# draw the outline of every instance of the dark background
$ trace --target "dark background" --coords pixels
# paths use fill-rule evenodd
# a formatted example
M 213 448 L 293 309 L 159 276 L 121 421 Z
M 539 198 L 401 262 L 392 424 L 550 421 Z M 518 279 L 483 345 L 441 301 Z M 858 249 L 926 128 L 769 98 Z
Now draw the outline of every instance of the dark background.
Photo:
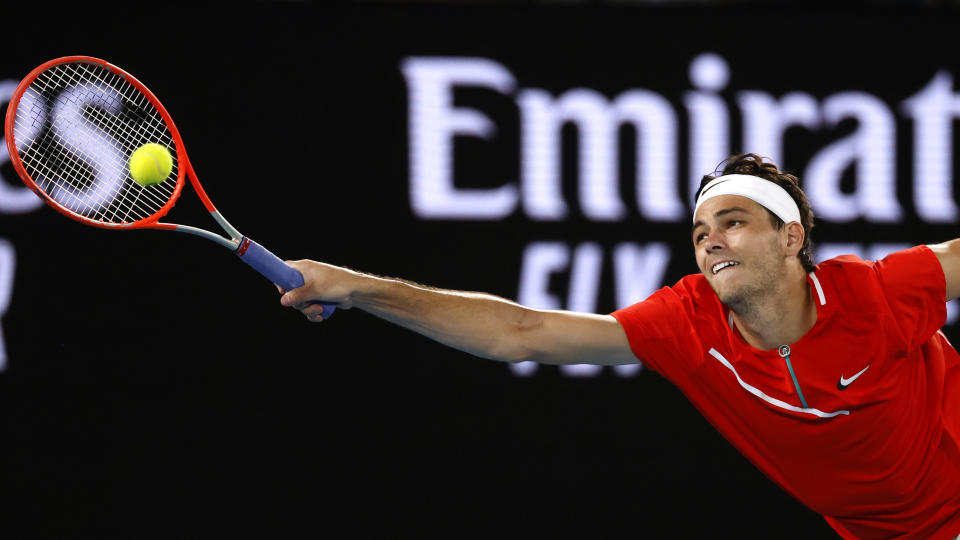
M 44 207 L 22 215 L 0 215 L 0 235 L 15 247 L 16 266 L 11 304 L 1 322 L 9 361 L 0 378 L 0 489 L 10 502 L 0 507 L 0 534 L 11 537 L 215 537 L 234 530 L 264 537 L 582 537 L 834 538 L 826 523 L 764 478 L 709 426 L 671 385 L 654 373 L 571 378 L 548 366 L 521 378 L 502 365 L 458 353 L 354 309 L 317 326 L 279 305 L 274 287 L 227 252 L 199 238 L 149 231 L 113 232 L 84 227 Z M 101 57 L 137 75 L 160 99 L 174 117 L 207 194 L 234 225 L 285 258 L 312 258 L 443 287 L 481 290 L 516 299 L 522 249 L 533 240 L 595 241 L 607 248 L 624 241 L 668 241 L 675 252 L 666 283 L 694 270 L 686 223 L 646 224 L 635 210 L 625 222 L 595 223 L 575 214 L 563 222 L 537 223 L 518 212 L 504 221 L 419 220 L 409 209 L 407 91 L 399 63 L 408 56 L 482 56 L 507 65 L 522 86 L 561 92 L 583 85 L 611 97 L 629 88 L 649 88 L 667 97 L 681 114 L 680 164 L 687 162 L 682 96 L 689 89 L 688 62 L 703 51 L 720 53 L 732 67 L 727 103 L 738 89 L 762 89 L 775 95 L 799 89 L 820 97 L 850 89 L 871 92 L 893 107 L 925 87 L 938 70 L 960 68 L 955 39 L 960 13 L 950 7 L 879 7 L 555 5 L 244 4 L 198 7 L 158 5 L 153 9 L 105 6 L 59 13 L 51 9 L 8 12 L 0 77 L 18 80 L 42 61 L 72 53 Z M 817 222 L 818 241 L 933 243 L 955 237 L 954 225 L 921 223 L 910 206 L 911 124 L 898 114 L 898 177 L 907 218 L 900 224 Z M 517 175 L 517 136 L 508 98 L 466 92 L 458 97 L 499 116 L 503 135 L 487 147 L 465 147 L 457 179 L 482 183 L 482 167 Z M 853 129 L 845 125 L 816 135 L 792 129 L 785 144 L 785 168 L 800 170 L 816 149 Z M 213 227 L 189 190 L 169 217 L 172 221 Z M 614 310 L 609 283 L 604 282 L 600 311 Z M 18 182 L 9 164 L 2 165 L 4 181 Z

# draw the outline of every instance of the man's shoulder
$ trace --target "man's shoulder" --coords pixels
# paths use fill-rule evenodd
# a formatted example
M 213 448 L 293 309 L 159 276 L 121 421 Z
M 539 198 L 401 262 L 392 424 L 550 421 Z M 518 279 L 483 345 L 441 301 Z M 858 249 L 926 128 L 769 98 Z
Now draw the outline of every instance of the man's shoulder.
M 858 284 L 865 285 L 864 280 L 870 279 L 873 272 L 875 263 L 873 261 L 865 260 L 855 255 L 843 255 L 818 263 L 812 273 L 822 283 L 832 283 L 837 289 L 844 289 Z
M 842 255 L 819 263 L 811 274 L 825 292 L 827 302 L 831 297 L 838 300 L 838 304 L 846 311 L 856 311 L 874 312 L 881 308 L 882 298 L 882 289 L 875 268 L 876 263 L 853 255 Z
M 644 300 L 632 305 L 628 309 L 639 309 L 643 306 L 657 305 L 662 306 L 671 306 L 671 309 L 680 308 L 680 310 L 689 313 L 695 313 L 705 308 L 719 303 L 715 293 L 705 278 L 702 274 L 691 274 L 683 277 L 671 286 L 665 286 L 654 292 Z
M 686 275 L 678 281 L 671 289 L 681 296 L 685 296 L 697 298 L 702 297 L 715 297 L 715 293 L 702 273 Z
M 695 313 L 702 313 L 712 308 L 721 309 L 720 304 L 715 292 L 705 277 L 702 273 L 686 275 L 671 287 L 667 288 L 671 294 L 676 295 L 687 306 L 689 310 Z
M 646 341 L 655 340 L 674 339 L 680 336 L 685 340 L 695 335 L 702 335 L 712 328 L 721 326 L 724 319 L 722 306 L 713 290 L 702 274 L 692 274 L 683 277 L 671 286 L 665 286 L 656 291 L 644 300 L 614 312 L 614 316 L 623 326 L 631 340 L 642 339 Z

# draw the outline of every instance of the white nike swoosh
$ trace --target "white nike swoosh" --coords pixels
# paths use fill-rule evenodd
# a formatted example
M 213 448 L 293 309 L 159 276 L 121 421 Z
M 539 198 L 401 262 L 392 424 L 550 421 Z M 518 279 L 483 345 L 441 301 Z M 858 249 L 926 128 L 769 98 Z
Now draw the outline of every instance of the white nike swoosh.
M 840 382 L 840 386 L 845 387 L 849 385 L 864 373 L 870 367 L 869 365 L 849 379 L 844 378 L 841 374 Z

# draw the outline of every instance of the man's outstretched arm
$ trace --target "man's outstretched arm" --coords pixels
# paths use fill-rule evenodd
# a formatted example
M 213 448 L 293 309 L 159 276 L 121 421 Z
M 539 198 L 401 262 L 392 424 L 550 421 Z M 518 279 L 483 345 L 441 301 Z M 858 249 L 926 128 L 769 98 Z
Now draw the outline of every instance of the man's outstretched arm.
M 531 309 L 501 298 L 483 293 L 437 289 L 397 279 L 374 276 L 313 261 L 304 260 L 288 262 L 303 274 L 306 285 L 284 293 L 280 303 L 298 309 L 312 321 L 321 322 L 321 306 L 308 304 L 312 301 L 336 302 L 343 309 L 358 308 L 447 345 L 480 357 L 504 361 L 532 361 L 557 364 L 578 364 L 587 363 L 609 365 L 638 363 L 631 350 L 624 331 L 617 320 L 607 315 Z

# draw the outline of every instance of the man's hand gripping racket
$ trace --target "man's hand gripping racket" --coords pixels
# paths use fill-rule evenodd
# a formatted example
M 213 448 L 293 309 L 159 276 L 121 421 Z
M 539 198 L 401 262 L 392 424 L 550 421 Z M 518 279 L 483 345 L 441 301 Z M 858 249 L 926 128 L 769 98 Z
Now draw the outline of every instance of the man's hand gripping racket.
M 5 124 L 5 135 L 11 161 L 22 180 L 50 206 L 66 216 L 85 224 L 108 229 L 154 229 L 184 232 L 205 238 L 232 250 L 245 262 L 287 292 L 303 286 L 304 279 L 301 273 L 249 238 L 242 235 L 217 211 L 199 182 L 189 160 L 179 133 L 170 115 L 152 92 L 135 78 L 119 68 L 99 59 L 81 56 L 71 56 L 52 60 L 37 67 L 20 83 L 9 104 Z M 159 221 L 174 205 L 185 183 L 186 176 L 205 207 L 228 236 L 189 226 Z M 135 180 L 131 172 L 131 157 L 139 148 L 157 143 L 175 156 L 169 172 L 158 163 L 161 173 L 146 186 Z M 320 302 L 324 319 L 333 314 L 336 304 Z

